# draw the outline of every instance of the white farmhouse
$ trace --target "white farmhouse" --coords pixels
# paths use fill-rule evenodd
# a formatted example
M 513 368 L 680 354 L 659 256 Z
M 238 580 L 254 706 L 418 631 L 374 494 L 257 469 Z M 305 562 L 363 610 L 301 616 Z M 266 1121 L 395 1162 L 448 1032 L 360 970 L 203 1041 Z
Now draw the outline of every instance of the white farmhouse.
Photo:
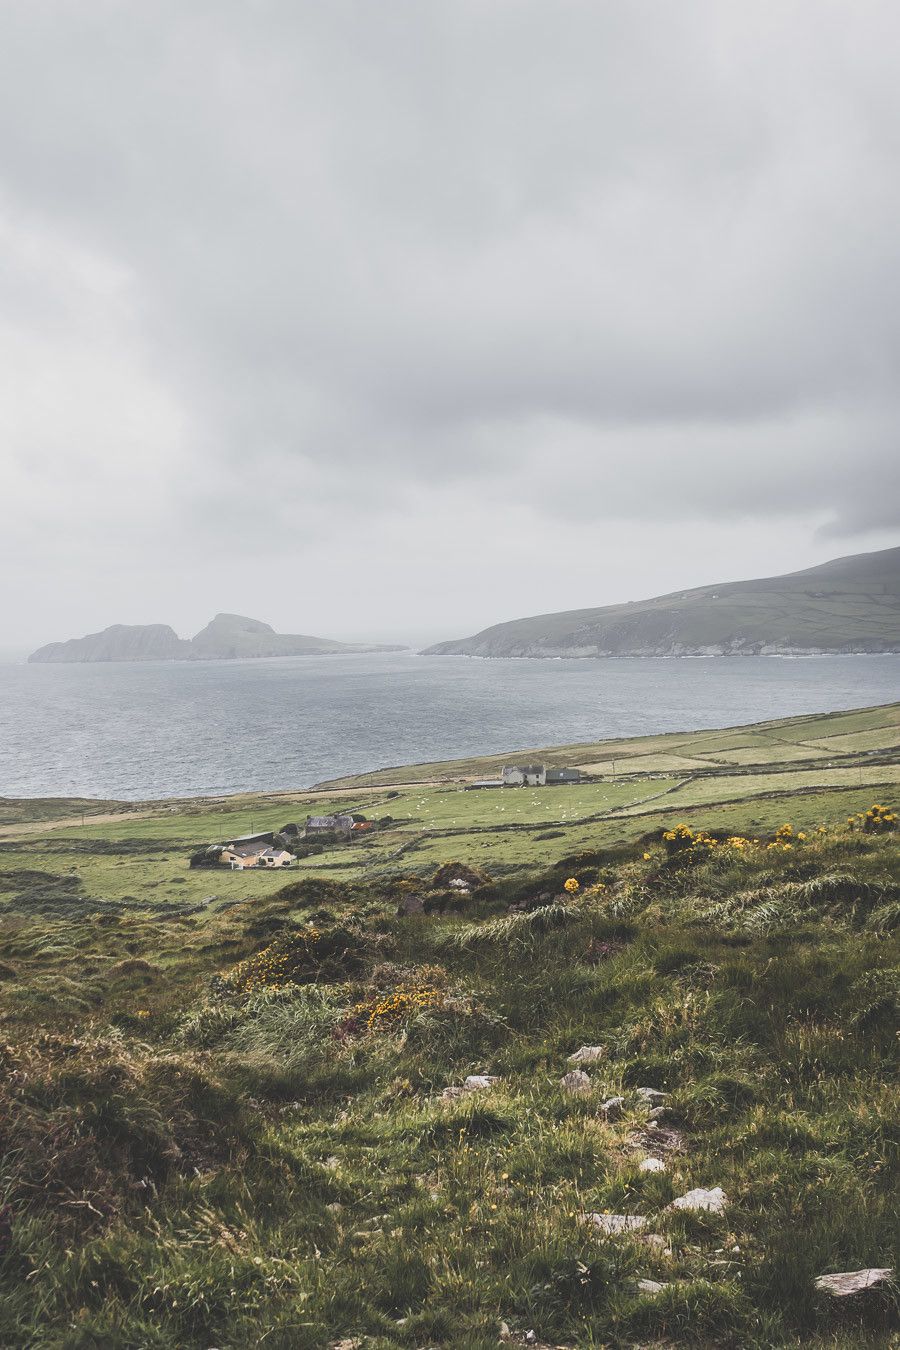
M 546 767 L 542 764 L 533 764 L 529 765 L 512 765 L 504 766 L 501 773 L 501 781 L 504 786 L 543 786 L 546 782 Z

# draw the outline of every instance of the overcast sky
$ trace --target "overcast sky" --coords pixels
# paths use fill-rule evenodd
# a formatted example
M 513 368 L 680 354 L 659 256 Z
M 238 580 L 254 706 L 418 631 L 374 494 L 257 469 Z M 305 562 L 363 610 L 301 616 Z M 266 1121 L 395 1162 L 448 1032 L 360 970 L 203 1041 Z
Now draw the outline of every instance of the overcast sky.
M 26 647 L 123 622 L 168 622 L 188 636 L 219 609 L 248 613 L 285 630 L 340 637 L 453 637 L 524 614 L 637 598 L 691 584 L 778 572 L 900 542 L 900 11 L 895 0 L 354 0 L 5 0 L 0 10 L 0 569 L 5 645 Z

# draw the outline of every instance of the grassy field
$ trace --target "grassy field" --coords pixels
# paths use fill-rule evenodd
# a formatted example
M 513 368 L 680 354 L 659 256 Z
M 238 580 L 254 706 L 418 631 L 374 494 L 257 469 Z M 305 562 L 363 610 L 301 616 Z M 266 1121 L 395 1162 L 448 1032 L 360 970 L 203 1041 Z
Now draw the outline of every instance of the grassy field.
M 412 787 L 348 781 L 337 792 L 174 803 L 5 803 L 0 861 L 0 1347 L 72 1350 L 461 1347 L 530 1343 L 559 1346 L 897 1347 L 896 1285 L 841 1303 L 814 1289 L 815 1275 L 897 1264 L 898 1127 L 897 1054 L 900 888 L 896 833 L 864 833 L 856 816 L 874 803 L 897 805 L 897 705 L 729 731 L 580 748 L 603 765 L 614 747 L 617 770 L 577 787 L 464 792 L 458 782 L 484 765 L 435 766 Z M 367 841 L 330 850 L 287 872 L 243 873 L 188 868 L 196 845 L 344 806 L 395 819 Z M 569 1055 L 583 1044 L 601 1047 L 582 1094 L 561 1086 Z M 661 834 L 681 820 L 718 838 L 670 856 Z M 452 859 L 479 869 L 467 897 L 436 884 L 435 871 Z M 671 1202 L 697 1187 L 723 1188 L 723 1213 L 680 1211 Z M 644 1218 L 636 1232 L 606 1237 L 585 1217 L 593 1212 Z M 473 1073 L 497 1077 L 492 1087 L 444 1097 Z M 640 1087 L 664 1092 L 662 1119 L 652 1123 Z M 668 755 L 704 762 L 701 771 L 646 766 Z M 746 765 L 727 756 L 768 745 L 779 753 Z M 401 900 L 425 911 L 400 918 Z

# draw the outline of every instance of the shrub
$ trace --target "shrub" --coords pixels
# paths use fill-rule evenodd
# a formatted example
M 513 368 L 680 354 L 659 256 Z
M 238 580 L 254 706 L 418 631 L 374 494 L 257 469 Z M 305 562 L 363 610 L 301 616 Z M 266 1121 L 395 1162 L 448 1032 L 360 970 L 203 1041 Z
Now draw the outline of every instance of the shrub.
M 337 928 L 323 931 L 310 924 L 304 928 L 281 934 L 270 945 L 239 963 L 224 978 L 225 988 L 247 994 L 262 988 L 282 988 L 290 984 L 304 983 L 317 978 L 332 978 L 359 968 L 364 947 L 363 938 L 347 929 Z

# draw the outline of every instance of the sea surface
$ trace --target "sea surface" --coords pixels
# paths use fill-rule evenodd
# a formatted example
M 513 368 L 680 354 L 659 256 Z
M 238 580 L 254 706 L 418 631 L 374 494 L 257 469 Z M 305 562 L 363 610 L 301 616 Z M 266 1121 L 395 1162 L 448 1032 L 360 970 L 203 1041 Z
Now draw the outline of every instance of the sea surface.
M 384 766 L 574 742 L 746 723 L 793 714 L 839 710 L 900 699 L 900 656 L 675 659 L 481 660 L 463 657 L 421 657 L 410 652 L 218 662 L 0 666 L 0 796 L 79 796 L 130 799 L 302 788 L 327 778 Z

